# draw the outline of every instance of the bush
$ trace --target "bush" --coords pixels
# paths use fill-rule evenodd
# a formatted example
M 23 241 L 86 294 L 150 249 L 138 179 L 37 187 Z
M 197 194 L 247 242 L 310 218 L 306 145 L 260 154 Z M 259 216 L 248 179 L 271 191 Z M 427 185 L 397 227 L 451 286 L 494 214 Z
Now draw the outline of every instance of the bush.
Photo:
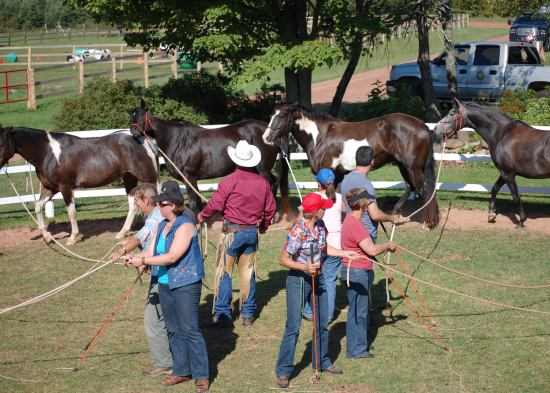
M 369 94 L 369 100 L 364 104 L 360 104 L 357 109 L 345 115 L 346 119 L 356 121 L 363 120 L 398 112 L 411 115 L 424 120 L 426 112 L 422 99 L 417 96 L 413 96 L 409 88 L 400 84 L 398 85 L 396 93 L 391 96 L 383 96 L 383 91 L 380 85 Z
M 54 116 L 55 127 L 61 131 L 120 128 L 128 128 L 130 123 L 129 112 L 140 105 L 140 101 L 143 96 L 148 108 L 155 116 L 163 119 L 183 122 L 187 121 L 199 124 L 206 124 L 209 120 L 204 114 L 196 113 L 191 107 L 171 99 L 166 99 L 161 96 L 162 90 L 157 86 L 147 89 L 134 85 L 131 81 L 124 80 L 113 84 L 108 78 L 97 78 L 92 80 L 85 85 L 84 94 L 78 97 L 63 100 L 61 111 Z
M 537 98 L 536 93 L 531 90 L 522 90 L 520 91 L 505 91 L 499 103 L 499 109 L 506 113 L 512 118 L 522 120 L 531 125 L 550 125 L 550 97 L 545 97 Z
M 162 86 L 156 85 L 146 89 L 125 80 L 113 84 L 108 78 L 99 78 L 91 80 L 85 85 L 84 94 L 75 98 L 63 100 L 61 112 L 54 116 L 55 127 L 60 130 L 76 130 L 122 128 L 129 127 L 129 111 L 139 106 L 142 97 L 153 115 L 161 119 L 198 124 L 209 124 L 232 123 L 248 118 L 267 121 L 275 104 L 273 91 L 281 91 L 282 86 L 264 86 L 255 98 L 250 98 L 241 91 L 232 87 L 229 78 L 220 74 L 203 73 L 190 73 L 179 79 L 171 79 Z

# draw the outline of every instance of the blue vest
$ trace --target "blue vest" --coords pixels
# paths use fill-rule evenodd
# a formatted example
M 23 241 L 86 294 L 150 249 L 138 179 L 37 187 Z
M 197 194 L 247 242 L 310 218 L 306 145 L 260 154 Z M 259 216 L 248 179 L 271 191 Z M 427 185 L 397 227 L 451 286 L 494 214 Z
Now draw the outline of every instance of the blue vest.
M 185 253 L 181 256 L 179 260 L 172 264 L 166 266 L 168 273 L 169 282 L 168 284 L 170 289 L 181 287 L 187 285 L 192 284 L 203 279 L 205 275 L 203 263 L 196 230 L 188 248 Z M 174 239 L 175 234 L 180 225 L 187 223 L 194 224 L 193 220 L 183 215 L 179 215 L 176 219 L 166 236 L 165 243 L 166 252 L 168 252 Z M 164 220 L 159 223 L 155 244 L 156 244 L 168 221 Z M 155 247 L 154 255 L 158 255 Z

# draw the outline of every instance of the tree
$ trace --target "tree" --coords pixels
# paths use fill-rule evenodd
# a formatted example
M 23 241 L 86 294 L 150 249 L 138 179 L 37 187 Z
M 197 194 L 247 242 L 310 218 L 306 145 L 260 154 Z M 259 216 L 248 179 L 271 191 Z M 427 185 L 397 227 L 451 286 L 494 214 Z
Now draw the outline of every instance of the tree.
M 458 99 L 458 91 L 456 71 L 456 66 L 454 52 L 454 47 L 452 37 L 453 28 L 452 23 L 453 15 L 451 9 L 451 4 L 452 0 L 443 0 L 438 10 L 439 18 L 442 22 L 443 37 L 446 51 L 447 52 L 446 61 L 446 65 L 448 85 L 451 99 L 452 98 Z
M 264 79 L 271 71 L 283 68 L 284 72 L 287 100 L 297 102 L 306 107 L 311 107 L 311 85 L 312 71 L 319 66 L 330 66 L 343 58 L 344 54 L 358 52 L 357 48 L 351 50 L 352 46 L 362 46 L 358 30 L 380 25 L 384 18 L 378 14 L 377 24 L 372 23 L 375 13 L 389 3 L 378 0 L 245 0 L 223 1 L 208 0 L 198 1 L 183 0 L 176 2 L 164 0 L 141 0 L 138 7 L 131 0 L 70 0 L 74 4 L 80 5 L 96 17 L 108 22 L 139 30 L 126 35 L 125 39 L 130 45 L 139 44 L 151 48 L 165 41 L 190 52 L 200 61 L 220 61 L 228 71 L 240 75 L 240 81 Z M 369 10 L 370 14 L 355 12 L 354 28 L 350 34 L 349 14 L 334 12 L 348 9 L 355 4 L 355 10 Z M 329 30 L 336 38 L 337 46 L 324 38 Z M 348 83 L 344 82 L 338 94 L 342 96 Z M 356 64 L 355 60 L 348 65 L 353 71 Z

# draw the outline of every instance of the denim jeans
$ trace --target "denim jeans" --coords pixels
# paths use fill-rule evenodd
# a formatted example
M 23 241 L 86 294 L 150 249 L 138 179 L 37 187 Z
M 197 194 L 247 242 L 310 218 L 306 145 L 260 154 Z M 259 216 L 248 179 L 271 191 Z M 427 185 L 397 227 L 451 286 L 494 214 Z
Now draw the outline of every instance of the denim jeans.
M 149 346 L 154 368 L 172 368 L 172 356 L 169 345 L 167 329 L 164 320 L 159 298 L 159 293 L 157 277 L 152 275 L 144 315 L 144 327 L 146 336 Z
M 198 281 L 195 283 L 173 289 L 165 284 L 159 284 L 159 292 L 161 305 L 163 311 L 173 358 L 173 374 L 180 376 L 191 376 L 195 379 L 209 379 L 208 354 L 204 338 L 199 328 L 199 305 L 202 281 Z
M 369 300 L 369 291 L 374 279 L 374 270 L 369 270 L 357 269 L 351 268 L 349 278 L 350 285 L 347 289 L 347 294 L 349 305 L 346 328 L 346 353 L 347 357 L 356 357 L 368 352 L 368 322 Z M 347 267 L 342 264 L 341 274 L 342 280 L 346 282 Z
M 245 230 L 233 233 L 233 240 L 226 253 L 232 257 L 237 258 L 243 254 L 250 254 L 256 251 L 258 237 L 256 228 L 250 228 Z M 220 282 L 218 290 L 218 297 L 215 301 L 214 306 L 214 314 L 221 319 L 232 319 L 231 314 L 232 292 L 232 278 L 226 271 Z M 253 272 L 250 282 L 250 292 L 248 298 L 242 305 L 242 309 L 241 313 L 242 317 L 247 318 L 254 317 L 256 313 L 255 294 L 255 276 Z M 228 229 L 235 225 L 229 224 Z
M 294 360 L 297 341 L 301 324 L 301 309 L 302 293 L 306 293 L 306 299 L 311 298 L 312 292 L 312 280 L 311 276 L 302 272 L 294 270 L 290 270 L 286 282 L 286 291 L 287 313 L 286 328 L 281 342 L 280 349 L 275 371 L 277 377 L 290 377 L 294 367 Z M 328 356 L 328 340 L 326 295 L 325 284 L 323 274 L 316 278 L 315 283 L 317 318 L 318 329 L 317 330 L 317 352 L 314 348 L 313 331 L 312 334 L 312 366 L 315 370 L 317 363 L 320 371 L 330 368 L 332 364 Z M 315 356 L 316 351 L 318 359 L 316 363 Z
M 328 322 L 332 321 L 334 317 L 334 312 L 336 292 L 337 280 L 338 273 L 342 264 L 342 257 L 324 256 L 323 269 L 323 275 L 325 279 L 325 284 L 327 295 Z M 310 320 L 312 317 L 311 305 L 309 302 L 305 302 L 304 306 L 303 315 Z

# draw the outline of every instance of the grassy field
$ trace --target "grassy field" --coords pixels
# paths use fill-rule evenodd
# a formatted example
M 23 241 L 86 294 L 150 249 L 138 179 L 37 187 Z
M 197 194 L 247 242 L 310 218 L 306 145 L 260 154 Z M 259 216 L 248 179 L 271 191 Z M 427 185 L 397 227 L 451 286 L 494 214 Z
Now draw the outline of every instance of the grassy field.
M 77 95 L 75 94 L 68 94 L 63 96 L 49 97 L 38 100 L 38 108 L 34 111 L 27 110 L 25 102 L 0 106 L 0 114 L 1 124 L 5 126 L 16 125 L 50 130 L 54 130 L 53 116 L 61 110 L 61 99 Z M 355 72 L 362 72 L 376 68 L 383 67 L 417 58 L 418 43 L 416 37 L 411 37 L 397 39 L 384 46 L 377 47 L 369 56 L 362 59 Z M 38 68 L 36 80 L 44 80 L 74 74 L 75 80 L 47 86 L 37 90 L 37 94 L 46 94 L 61 89 L 78 87 L 78 67 L 67 66 L 66 69 L 42 71 Z M 505 35 L 506 29 L 492 29 L 472 27 L 468 27 L 455 31 L 454 38 L 456 42 L 485 39 Z M 339 63 L 330 68 L 324 67 L 315 70 L 313 74 L 313 81 L 318 82 L 331 79 L 340 78 L 347 64 Z M 123 43 L 119 37 L 100 38 L 90 37 L 84 42 L 64 40 L 59 43 L 65 45 L 89 46 L 93 44 L 110 44 Z M 85 73 L 104 72 L 110 70 L 110 63 L 100 63 L 85 65 Z M 440 51 L 443 47 L 442 40 L 438 32 L 432 32 L 430 38 L 432 52 Z M 133 70 L 122 73 L 117 79 L 133 79 L 142 77 L 143 72 L 139 70 Z M 261 82 L 252 82 L 241 87 L 249 94 L 254 94 L 260 87 Z M 284 80 L 282 70 L 270 74 L 271 83 L 283 83 Z M 165 65 L 150 70 L 150 74 L 168 73 L 170 65 Z M 209 63 L 204 65 L 204 68 L 216 72 L 217 64 Z M 151 83 L 160 83 L 166 80 L 166 77 L 151 80 Z M 49 51 L 61 52 L 61 48 L 55 49 L 42 49 L 43 54 Z M 111 48 L 115 57 L 118 49 Z M 128 64 L 124 67 L 135 67 L 135 64 Z M 21 58 L 22 63 L 25 67 L 25 59 Z M 71 52 L 71 48 L 65 50 Z
M 392 303 L 398 306 L 392 314 L 379 308 L 384 298 L 382 272 L 378 271 L 375 281 L 375 310 L 371 313 L 376 333 L 374 359 L 366 361 L 350 361 L 345 358 L 345 312 L 340 313 L 330 327 L 330 356 L 345 373 L 341 377 L 323 376 L 319 385 L 309 385 L 312 374 L 308 361 L 311 325 L 305 321 L 297 348 L 295 374 L 291 382 L 293 392 L 519 392 L 541 392 L 550 390 L 549 372 L 548 316 L 517 312 L 475 302 L 418 284 L 437 325 L 442 340 L 439 346 L 392 288 Z M 98 328 L 136 276 L 133 270 L 111 265 L 53 298 L 0 316 L 0 392 L 99 392 L 163 392 L 158 379 L 142 377 L 141 371 L 151 366 L 148 349 L 144 336 L 142 317 L 147 284 L 138 286 L 78 372 L 65 372 L 56 369 L 74 366 Z M 287 233 L 283 229 L 262 236 L 257 289 L 260 316 L 251 328 L 245 330 L 238 320 L 234 329 L 204 330 L 209 353 L 213 392 L 268 392 L 274 389 L 274 367 L 285 322 L 285 299 L 284 282 L 287 272 L 277 264 L 277 256 Z M 513 230 L 485 231 L 436 230 L 429 233 L 420 232 L 418 228 L 405 226 L 398 229 L 395 237 L 398 243 L 455 269 L 501 282 L 532 285 L 546 283 L 550 277 L 550 266 L 546 257 L 550 254 L 550 244 L 535 234 Z M 1 307 L 13 305 L 64 283 L 86 271 L 91 264 L 66 257 L 38 239 L 19 244 L 0 246 L 0 272 L 6 279 L 0 289 Z M 525 290 L 491 287 L 443 272 L 403 254 L 416 277 L 465 293 L 528 308 L 550 311 L 549 290 Z M 93 234 L 72 249 L 91 258 L 100 258 L 114 245 L 114 232 Z M 211 244 L 206 262 L 207 277 L 200 307 L 201 317 L 206 318 L 211 311 L 214 249 Z M 344 288 L 339 286 L 336 305 L 342 309 L 346 304 Z M 409 287 L 408 295 L 420 307 L 413 289 Z M 180 386 L 177 391 L 192 392 L 192 386 Z M 400 287 L 405 288 L 406 281 L 395 274 Z M 5 377 L 35 381 L 16 381 Z M 216 242 L 211 231 L 210 242 Z

